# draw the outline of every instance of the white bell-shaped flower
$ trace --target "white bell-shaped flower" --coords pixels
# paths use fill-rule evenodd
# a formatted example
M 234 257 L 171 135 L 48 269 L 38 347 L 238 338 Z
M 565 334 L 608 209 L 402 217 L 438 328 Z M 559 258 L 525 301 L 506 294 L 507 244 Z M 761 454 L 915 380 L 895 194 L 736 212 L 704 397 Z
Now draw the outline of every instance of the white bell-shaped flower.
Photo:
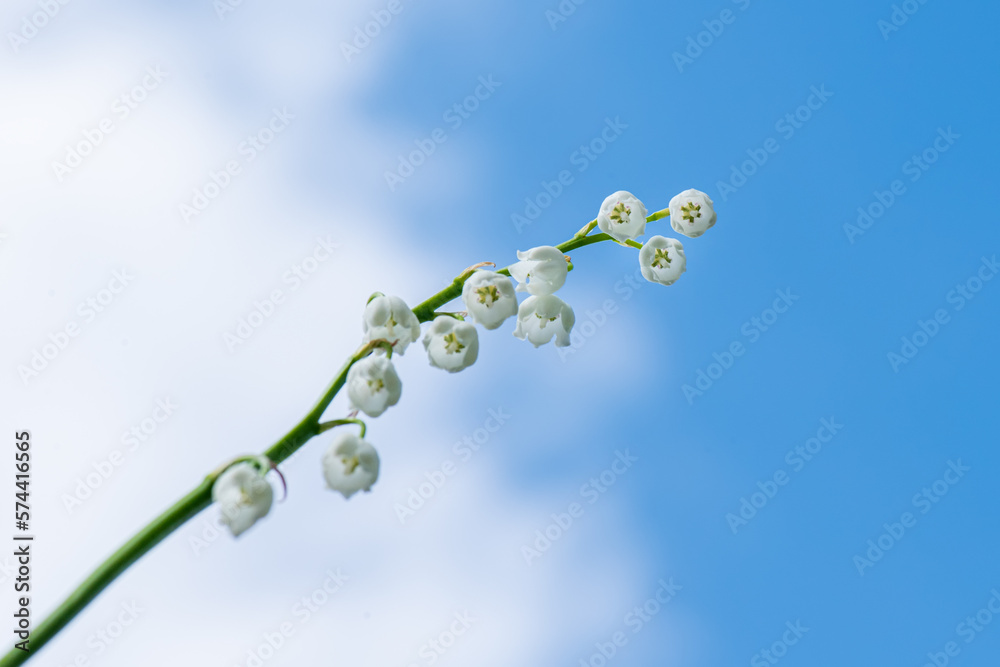
M 620 242 L 637 238 L 645 233 L 647 210 L 643 203 L 630 193 L 626 191 L 618 191 L 606 198 L 601 206 L 597 219 L 599 229 Z
M 358 491 L 369 491 L 378 478 L 380 463 L 379 457 L 373 446 L 359 437 L 347 432 L 336 435 L 322 460 L 323 473 L 328 487 L 343 494 L 344 498 L 349 498 Z
M 273 491 L 271 486 L 255 466 L 245 461 L 234 465 L 221 473 L 212 486 L 212 501 L 219 503 L 221 511 L 221 522 L 229 528 L 235 538 L 251 527 L 255 522 L 268 514 L 273 501 Z
M 575 322 L 575 316 L 571 307 L 559 298 L 552 295 L 531 296 L 521 303 L 518 312 L 518 322 L 514 335 L 523 340 L 527 340 L 537 347 L 549 342 L 555 336 L 555 346 L 565 347 L 570 345 L 570 333 Z
M 653 236 L 644 244 L 639 253 L 640 270 L 644 278 L 648 281 L 665 285 L 672 285 L 686 270 L 686 258 L 682 244 L 678 240 L 661 236 Z
M 373 354 L 353 364 L 348 372 L 346 383 L 348 396 L 352 407 L 359 409 L 370 417 L 377 417 L 400 400 L 401 392 L 401 382 L 391 361 L 387 356 Z
M 518 306 L 514 288 L 509 278 L 493 271 L 481 270 L 472 274 L 463 286 L 463 299 L 466 310 L 473 321 L 489 330 L 494 330 L 510 317 L 516 315 Z
M 423 343 L 428 355 L 431 365 L 452 373 L 460 371 L 472 365 L 478 357 L 479 344 L 477 328 L 472 323 L 461 321 L 447 315 L 441 315 L 434 319 L 424 336 Z
M 420 324 L 418 318 L 402 299 L 397 296 L 375 296 L 367 305 L 364 312 L 363 321 L 364 341 L 369 342 L 373 340 L 384 339 L 395 345 L 392 352 L 402 355 L 408 345 L 418 339 L 420 334 Z
M 536 296 L 551 295 L 565 283 L 568 271 L 568 266 L 563 252 L 552 246 L 540 246 L 526 252 L 518 251 L 517 256 L 520 261 L 511 265 L 509 270 L 512 277 L 519 283 L 515 291 L 526 292 Z
M 689 189 L 673 197 L 669 203 L 670 219 L 671 226 L 676 232 L 692 238 L 698 237 L 714 225 L 717 217 L 713 207 L 713 202 L 706 193 L 693 189 Z

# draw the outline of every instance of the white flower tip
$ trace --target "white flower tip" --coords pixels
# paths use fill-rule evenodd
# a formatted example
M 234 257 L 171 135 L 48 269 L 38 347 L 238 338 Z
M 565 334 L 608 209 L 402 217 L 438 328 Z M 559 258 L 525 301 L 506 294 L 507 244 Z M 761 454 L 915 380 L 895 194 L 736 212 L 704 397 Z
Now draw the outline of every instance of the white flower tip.
M 601 231 L 611 236 L 620 243 L 637 238 L 645 233 L 647 210 L 643 203 L 631 193 L 626 191 L 617 191 L 606 198 L 602 204 L 597 217 L 598 226 Z
M 547 295 L 552 294 L 562 287 L 565 282 L 568 272 L 568 266 L 564 253 L 554 246 L 540 246 L 525 252 L 518 251 L 518 257 L 520 261 L 510 266 L 510 274 L 519 284 L 516 289 L 521 292 L 527 292 L 533 295 Z
M 239 536 L 268 514 L 273 502 L 273 490 L 264 477 L 265 471 L 260 471 L 249 462 L 240 462 L 227 469 L 216 479 L 212 489 L 212 499 L 219 504 L 221 513 L 220 522 L 229 528 L 234 537 Z
M 671 227 L 677 232 L 691 238 L 695 238 L 702 235 L 715 224 L 717 217 L 712 200 L 706 193 L 693 189 L 689 189 L 673 197 L 669 205 Z
M 565 340 L 568 346 L 569 336 L 575 322 L 575 315 L 569 305 L 554 295 L 529 296 L 520 306 L 517 314 L 518 320 L 514 335 L 520 339 L 530 341 L 536 348 L 551 341 L 555 336 L 558 345 L 560 340 Z
M 366 307 L 363 316 L 363 329 L 365 342 L 381 339 L 385 339 L 394 346 L 393 352 L 400 355 L 404 355 L 407 346 L 419 336 L 420 331 L 419 320 L 413 312 L 401 298 L 393 296 L 375 296 Z
M 401 397 L 402 384 L 391 361 L 387 356 L 373 354 L 353 364 L 348 372 L 346 383 L 347 392 L 351 407 L 360 410 L 370 417 L 378 417 L 389 407 L 396 405 Z
M 461 321 L 447 315 L 440 315 L 432 322 L 423 339 L 423 343 L 431 365 L 452 373 L 461 371 L 470 366 L 477 360 L 479 347 L 478 332 L 472 323 Z
M 680 241 L 662 236 L 654 236 L 647 241 L 639 253 L 640 270 L 644 278 L 648 281 L 668 286 L 673 284 L 686 270 L 686 258 L 683 247 Z
M 350 433 L 342 433 L 335 438 L 322 460 L 323 472 L 328 488 L 338 492 L 348 499 L 360 490 L 369 491 L 378 478 L 380 464 L 378 454 L 369 443 Z

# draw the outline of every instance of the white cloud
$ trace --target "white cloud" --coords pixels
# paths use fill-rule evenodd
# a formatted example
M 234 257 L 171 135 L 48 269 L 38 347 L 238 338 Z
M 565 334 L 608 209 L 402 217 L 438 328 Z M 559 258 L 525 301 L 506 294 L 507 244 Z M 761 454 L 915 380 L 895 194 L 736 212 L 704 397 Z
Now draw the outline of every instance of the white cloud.
M 222 23 L 202 3 L 197 12 L 163 8 L 157 17 L 112 17 L 75 2 L 23 52 L 2 65 L 6 99 L 0 107 L 0 176 L 10 194 L 0 226 L 0 312 L 17 326 L 3 327 L 0 396 L 8 428 L 31 428 L 35 439 L 34 513 L 38 536 L 36 614 L 47 612 L 110 551 L 224 459 L 263 448 L 295 423 L 358 341 L 360 305 L 374 288 L 426 293 L 439 288 L 419 258 L 387 241 L 372 240 L 371 229 L 390 229 L 383 184 L 355 176 L 356 171 L 376 172 L 411 137 L 399 127 L 389 132 L 365 120 L 350 101 L 378 73 L 379 60 L 399 51 L 392 41 L 420 6 L 411 4 L 355 63 L 345 64 L 335 45 L 380 2 L 349 9 L 327 3 L 255 4 L 248 0 Z M 457 401 L 465 413 L 484 410 L 482 390 L 456 394 L 457 380 L 426 367 L 419 346 L 403 359 L 404 401 L 371 430 L 384 459 L 384 476 L 372 494 L 347 503 L 321 489 L 318 461 L 323 444 L 313 442 L 287 469 L 293 495 L 239 543 L 224 537 L 196 558 L 187 542 L 204 524 L 200 517 L 134 567 L 45 651 L 45 664 L 69 665 L 80 652 L 95 658 L 100 644 L 90 633 L 111 628 L 123 601 L 138 600 L 145 611 L 100 657 L 100 665 L 167 665 L 197 653 L 201 664 L 234 664 L 291 613 L 295 601 L 321 584 L 327 568 L 343 568 L 352 581 L 266 665 L 311 664 L 324 655 L 360 664 L 422 664 L 420 645 L 448 628 L 454 613 L 467 609 L 479 620 L 445 659 L 497 666 L 587 644 L 588 629 L 601 626 L 588 607 L 624 607 L 646 583 L 624 546 L 632 537 L 612 522 L 584 525 L 529 569 L 518 548 L 567 499 L 555 491 L 546 498 L 520 497 L 483 456 L 469 463 L 413 525 L 400 526 L 391 505 L 440 458 L 440 440 L 451 438 L 441 397 Z M 176 207 L 230 159 L 242 160 L 237 147 L 244 137 L 267 123 L 273 106 L 289 106 L 297 119 L 199 216 L 185 226 Z M 141 81 L 145 67 L 159 63 L 170 75 L 60 184 L 50 164 L 111 112 L 113 100 Z M 276 288 L 286 298 L 246 344 L 230 353 L 222 337 Z M 157 401 L 168 396 L 180 406 L 136 451 L 126 451 L 121 435 L 147 418 Z M 122 464 L 70 515 L 63 499 L 115 450 L 124 450 Z M 282 276 L 328 234 L 341 248 L 295 290 Z M 26 387 L 16 371 L 72 322 L 81 330 Z M 339 151 L 323 157 L 321 178 L 300 179 L 312 145 L 333 127 Z M 77 305 L 100 296 L 115 272 L 124 268 L 135 278 L 90 320 Z M 443 165 L 418 184 L 431 190 L 458 187 Z M 14 25 L 27 7 L 9 8 L 1 24 Z

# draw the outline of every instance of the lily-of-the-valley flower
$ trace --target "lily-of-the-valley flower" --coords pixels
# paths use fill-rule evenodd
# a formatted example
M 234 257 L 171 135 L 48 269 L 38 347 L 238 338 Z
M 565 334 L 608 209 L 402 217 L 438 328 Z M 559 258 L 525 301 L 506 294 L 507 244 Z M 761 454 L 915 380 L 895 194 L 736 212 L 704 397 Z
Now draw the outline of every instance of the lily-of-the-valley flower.
M 221 522 L 229 528 L 234 537 L 239 536 L 260 519 L 267 515 L 273 502 L 273 489 L 264 477 L 265 472 L 247 462 L 241 462 L 232 466 L 219 475 L 212 487 L 212 500 L 220 504 L 221 514 Z
M 607 197 L 602 204 L 597 219 L 599 229 L 620 242 L 637 238 L 645 233 L 647 210 L 640 200 L 627 191 L 618 191 Z
M 568 265 L 564 254 L 558 249 L 552 246 L 540 246 L 525 252 L 518 251 L 517 256 L 520 261 L 511 265 L 509 269 L 511 276 L 519 283 L 515 291 L 527 292 L 534 296 L 551 295 L 565 284 L 568 271 Z
M 462 370 L 472 365 L 478 357 L 479 346 L 478 333 L 474 324 L 458 320 L 448 315 L 441 315 L 434 319 L 424 336 L 423 343 L 428 355 L 431 365 L 454 373 Z
M 372 445 L 358 436 L 346 432 L 336 435 L 322 460 L 323 473 L 329 489 L 340 492 L 345 498 L 349 498 L 359 491 L 369 491 L 378 478 L 380 463 L 379 456 Z
M 570 345 L 570 333 L 575 322 L 575 314 L 569 305 L 554 295 L 531 296 L 521 303 L 518 312 L 518 321 L 514 336 L 530 342 L 536 347 L 547 343 L 555 338 L 555 346 L 565 347 Z
M 402 355 L 408 345 L 418 339 L 420 334 L 420 324 L 418 318 L 400 297 L 379 295 L 373 298 L 366 307 L 363 318 L 364 341 L 369 342 L 373 340 L 384 339 L 393 345 L 393 352 Z
M 510 317 L 516 315 L 518 306 L 514 288 L 509 278 L 494 271 L 480 270 L 472 274 L 464 284 L 462 295 L 466 310 L 473 321 L 489 330 L 494 330 Z
M 382 355 L 373 354 L 353 364 L 350 369 L 346 380 L 347 392 L 352 406 L 360 410 L 370 417 L 377 417 L 400 400 L 401 392 L 401 382 L 390 359 Z
M 648 281 L 665 285 L 672 285 L 686 270 L 686 258 L 682 244 L 678 240 L 661 236 L 652 236 L 643 246 L 639 253 L 640 270 L 644 278 Z
M 706 193 L 693 189 L 689 189 L 673 197 L 669 204 L 671 226 L 677 232 L 689 237 L 694 238 L 703 234 L 715 224 L 717 216 L 711 199 Z

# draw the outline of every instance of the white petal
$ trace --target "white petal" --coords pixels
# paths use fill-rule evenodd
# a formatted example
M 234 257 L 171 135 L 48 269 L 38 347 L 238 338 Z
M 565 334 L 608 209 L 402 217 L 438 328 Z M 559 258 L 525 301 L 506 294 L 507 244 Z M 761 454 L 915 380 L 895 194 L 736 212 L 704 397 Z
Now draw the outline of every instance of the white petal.
M 660 236 L 654 236 L 647 241 L 639 253 L 640 270 L 644 278 L 648 281 L 665 285 L 672 285 L 686 270 L 686 258 L 683 247 L 680 241 Z M 657 250 L 666 250 L 667 258 L 670 263 L 659 262 L 660 266 L 654 266 Z
M 329 488 L 341 493 L 348 499 L 358 491 L 370 491 L 371 487 L 378 479 L 380 463 L 376 450 L 367 442 L 346 431 L 335 436 L 322 461 L 324 477 Z
M 253 464 L 242 462 L 228 468 L 218 477 L 213 485 L 212 494 L 213 500 L 219 503 L 222 514 L 221 521 L 228 526 L 234 537 L 246 531 L 258 520 L 268 514 L 273 501 L 273 491 L 270 485 Z
M 639 237 L 645 233 L 647 210 L 640 200 L 627 191 L 618 191 L 607 197 L 602 204 L 597 219 L 599 229 L 620 242 Z M 614 211 L 620 204 L 624 206 L 625 210 Z M 612 220 L 612 215 L 616 215 L 616 219 Z
M 520 261 L 510 266 L 511 276 L 519 282 L 516 291 L 527 292 L 533 295 L 545 295 L 554 293 L 565 283 L 568 267 L 563 254 L 559 249 L 552 246 L 540 246 L 525 252 L 517 251 Z
M 715 224 L 717 216 L 711 199 L 706 193 L 693 189 L 689 189 L 673 197 L 669 205 L 671 226 L 675 231 L 691 238 L 699 237 Z
M 559 298 L 552 295 L 530 296 L 521 305 L 518 312 L 518 323 L 513 335 L 523 340 L 527 340 L 537 347 L 549 342 L 555 337 L 557 346 L 569 346 L 569 336 L 576 317 L 571 308 Z
M 441 315 L 434 320 L 425 335 L 423 341 L 431 365 L 452 372 L 458 372 L 472 365 L 477 360 L 479 347 L 478 338 L 478 332 L 473 324 L 461 321 L 446 315 Z M 462 347 L 456 350 L 456 343 Z M 447 340 L 453 336 L 455 340 Z
M 477 271 L 468 279 L 463 287 L 463 299 L 466 310 L 473 321 L 487 329 L 492 330 L 497 328 L 510 317 L 516 315 L 517 309 L 517 301 L 514 288 L 509 278 L 493 271 Z M 498 298 L 490 303 L 481 302 L 477 289 L 495 287 Z
M 346 384 L 348 396 L 352 406 L 362 411 L 370 417 L 379 417 L 387 408 L 397 404 L 401 396 L 401 382 L 390 359 L 383 355 L 373 354 L 352 365 L 348 373 Z
M 373 299 L 366 307 L 363 319 L 364 341 L 369 342 L 373 340 L 384 339 L 394 344 L 393 353 L 403 355 L 407 346 L 419 337 L 419 320 L 413 312 L 401 298 L 393 296 L 380 296 Z

